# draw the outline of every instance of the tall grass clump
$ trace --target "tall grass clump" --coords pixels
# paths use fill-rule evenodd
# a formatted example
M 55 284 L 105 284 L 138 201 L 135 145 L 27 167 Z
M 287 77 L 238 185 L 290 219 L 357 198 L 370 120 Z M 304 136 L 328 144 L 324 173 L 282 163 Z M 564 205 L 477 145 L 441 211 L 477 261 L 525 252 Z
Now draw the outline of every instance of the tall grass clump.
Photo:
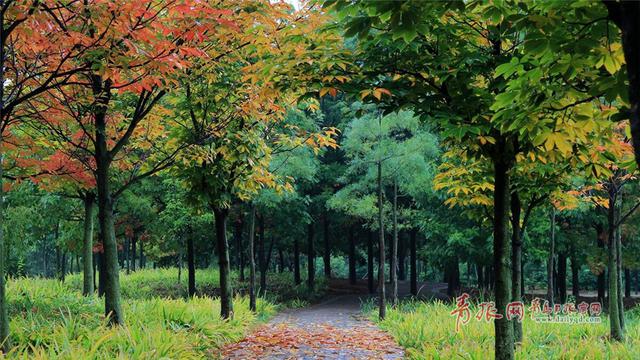
M 218 299 L 209 297 L 197 297 L 189 299 L 149 296 L 141 299 L 141 293 L 146 291 L 144 284 L 138 284 L 142 290 L 133 293 L 134 297 L 124 299 L 125 327 L 111 327 L 107 325 L 103 312 L 103 300 L 97 297 L 83 297 L 72 281 L 64 283 L 51 279 L 22 278 L 9 280 L 7 289 L 9 309 L 11 316 L 11 340 L 14 347 L 5 355 L 9 358 L 33 359 L 193 359 L 216 358 L 222 345 L 240 340 L 250 328 L 272 316 L 276 309 L 274 305 L 262 299 L 258 301 L 257 315 L 249 311 L 247 298 L 238 297 L 234 300 L 235 318 L 226 321 L 219 319 L 220 304 Z M 133 288 L 137 282 L 144 282 L 147 278 L 143 274 L 133 278 L 122 276 L 124 282 Z M 160 280 L 152 276 L 151 282 Z
M 480 360 L 493 358 L 494 336 L 494 327 L 492 322 L 478 321 L 474 318 L 479 308 L 471 306 L 471 320 L 456 333 L 455 328 L 456 318 L 450 315 L 455 306 L 439 302 L 406 301 L 402 303 L 396 308 L 388 308 L 385 320 L 381 321 L 376 320 L 382 328 L 390 333 L 406 351 L 407 357 L 411 359 L 476 359 Z M 628 312 L 626 317 L 627 339 L 621 343 L 608 341 L 609 325 L 605 314 L 601 314 L 602 322 L 598 324 L 580 324 L 536 323 L 527 313 L 523 323 L 524 337 L 523 342 L 516 352 L 516 359 L 638 359 L 640 355 L 640 310 L 635 309 Z M 376 319 L 371 304 L 365 304 L 363 308 L 371 314 L 372 319 Z

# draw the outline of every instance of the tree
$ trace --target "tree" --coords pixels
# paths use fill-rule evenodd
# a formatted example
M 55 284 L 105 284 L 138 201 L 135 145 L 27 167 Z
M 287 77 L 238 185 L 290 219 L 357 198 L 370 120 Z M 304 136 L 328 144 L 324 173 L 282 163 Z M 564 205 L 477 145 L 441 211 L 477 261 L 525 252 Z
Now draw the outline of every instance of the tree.
M 375 113 L 375 108 L 356 103 L 351 107 L 352 114 L 363 111 L 364 115 L 351 121 L 344 134 L 343 148 L 349 163 L 342 181 L 351 183 L 339 190 L 329 202 L 330 206 L 367 222 L 370 227 L 378 230 L 380 242 L 379 247 L 379 289 L 384 286 L 384 229 L 389 222 L 393 231 L 391 253 L 390 277 L 392 289 L 391 294 L 391 301 L 394 306 L 397 302 L 397 249 L 399 228 L 404 225 L 399 224 L 398 194 L 416 198 L 429 184 L 430 179 L 428 175 L 431 167 L 429 163 L 437 154 L 437 142 L 434 136 L 425 129 L 411 112 L 405 111 L 390 114 L 383 117 Z M 380 293 L 380 317 L 383 318 L 384 294 Z M 390 188 L 391 196 L 384 197 L 385 188 Z M 377 196 L 377 204 L 373 204 L 373 192 L 374 188 Z M 424 174 L 427 176 L 414 176 L 414 174 Z
M 532 89 L 523 84 L 539 84 L 542 74 L 539 69 L 520 67 L 521 53 L 535 44 L 536 37 L 528 32 L 524 44 L 518 37 L 519 31 L 527 26 L 528 14 L 515 8 L 500 4 L 395 2 L 357 3 L 329 1 L 343 17 L 347 36 L 357 36 L 356 54 L 366 66 L 354 75 L 346 88 L 383 100 L 383 107 L 393 110 L 403 106 L 413 106 L 417 114 L 443 128 L 443 141 L 454 146 L 467 146 L 471 157 L 482 156 L 490 162 L 493 173 L 494 268 L 496 307 L 504 310 L 511 298 L 511 272 L 507 258 L 510 254 L 508 225 L 512 172 L 518 156 L 543 147 L 556 148 L 563 154 L 569 154 L 576 142 L 581 150 L 587 145 L 583 134 L 593 130 L 573 124 L 587 124 L 600 114 L 592 102 L 597 98 L 564 88 L 565 97 L 545 97 L 551 89 L 538 86 L 533 88 L 542 91 L 541 101 L 530 102 Z M 513 328 L 504 318 L 495 320 L 496 336 L 496 359 L 513 359 Z M 563 127 L 550 126 L 549 119 L 562 119 L 562 111 L 569 120 L 563 120 Z M 545 103 L 546 111 L 536 108 L 535 117 L 523 106 L 527 101 L 530 108 Z M 442 51 L 441 46 L 445 42 L 457 52 Z M 515 81 L 509 78 L 517 71 L 519 75 Z M 381 89 L 392 95 L 385 99 Z M 579 136 L 573 129 L 581 129 Z
M 199 56 L 200 52 L 194 49 L 222 23 L 229 25 L 226 21 L 227 11 L 214 9 L 203 3 L 187 5 L 175 2 L 167 4 L 156 1 L 131 2 L 107 1 L 75 4 L 75 16 L 83 25 L 74 33 L 84 41 L 92 44 L 91 51 L 76 59 L 76 64 L 84 64 L 83 72 L 76 74 L 73 90 L 58 87 L 49 95 L 64 105 L 85 98 L 88 108 L 81 118 L 71 119 L 81 132 L 82 140 L 89 143 L 90 147 L 79 146 L 83 154 L 92 156 L 94 161 L 99 224 L 100 228 L 99 239 L 104 248 L 105 312 L 112 324 L 123 324 L 123 316 L 120 304 L 117 246 L 114 234 L 114 199 L 120 194 L 113 191 L 112 165 L 128 144 L 143 122 L 150 119 L 149 115 L 165 94 L 171 73 L 186 66 L 190 58 Z M 146 176 L 167 166 L 165 161 L 156 168 L 141 174 L 137 178 Z M 117 191 L 124 191 L 126 186 Z
M 8 0 L 1 3 L 0 20 L 2 25 L 0 29 L 0 90 L 0 143 L 4 147 L 14 141 L 14 129 L 39 109 L 33 109 L 26 104 L 35 99 L 47 90 L 64 85 L 71 81 L 75 75 L 84 68 L 85 64 L 79 65 L 73 61 L 76 57 L 84 56 L 93 44 L 82 40 L 75 36 L 69 36 L 69 30 L 73 31 L 82 25 L 77 20 L 73 11 L 66 7 L 60 7 L 58 1 L 18 1 Z M 5 301 L 5 257 L 6 251 L 4 237 L 0 230 L 0 287 L 0 337 L 4 351 L 10 349 L 9 332 L 9 324 Z M 4 196 L 0 192 L 0 222 L 4 219 L 5 213 L 2 200 Z M 4 173 L 4 164 L 0 169 L 0 188 L 4 188 L 1 182 L 4 177 L 11 176 Z M 7 151 L 3 150 L 0 156 L 0 160 L 4 160 Z M 16 158 L 7 161 L 21 162 Z M 54 13 L 51 9 L 59 10 Z

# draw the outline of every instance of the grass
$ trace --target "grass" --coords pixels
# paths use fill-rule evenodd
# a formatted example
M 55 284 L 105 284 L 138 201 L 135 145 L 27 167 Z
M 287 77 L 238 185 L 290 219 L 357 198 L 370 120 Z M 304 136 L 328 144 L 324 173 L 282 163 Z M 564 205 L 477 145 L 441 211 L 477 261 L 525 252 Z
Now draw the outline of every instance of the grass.
M 234 301 L 234 320 L 224 321 L 219 318 L 220 307 L 217 299 L 203 296 L 187 300 L 179 297 L 166 296 L 172 291 L 175 279 L 171 270 L 147 270 L 121 276 L 126 326 L 113 328 L 106 325 L 103 313 L 103 300 L 97 297 L 82 297 L 77 284 L 78 278 L 72 277 L 65 283 L 50 279 L 27 278 L 9 279 L 7 286 L 7 297 L 11 321 L 11 338 L 13 349 L 7 354 L 7 358 L 34 359 L 130 359 L 193 359 L 216 358 L 220 348 L 223 344 L 241 339 L 250 328 L 273 315 L 277 307 L 270 302 L 259 298 L 257 315 L 249 312 L 247 298 L 237 296 Z
M 377 323 L 394 337 L 406 350 L 409 359 L 484 359 L 493 358 L 494 332 L 493 323 L 480 322 L 473 318 L 462 329 L 459 333 L 455 332 L 455 318 L 449 314 L 454 309 L 454 305 L 437 302 L 408 301 L 400 304 L 396 309 L 388 309 L 386 319 Z M 640 307 L 626 313 L 626 329 L 627 339 L 624 343 L 609 342 L 607 337 L 609 326 L 606 314 L 602 316 L 603 322 L 599 324 L 563 324 L 535 323 L 527 314 L 523 323 L 524 335 L 523 343 L 516 352 L 516 359 L 637 359 L 640 352 Z M 374 310 L 375 304 L 367 303 L 364 308 L 370 313 L 372 318 L 376 319 Z M 471 315 L 475 315 L 474 307 Z
M 180 282 L 178 278 L 179 272 L 177 268 L 166 268 L 162 269 L 143 269 L 125 275 L 123 272 L 120 278 L 121 292 L 123 298 L 132 299 L 147 299 L 154 296 L 174 299 L 185 298 L 187 294 L 187 272 L 183 269 L 180 275 Z M 287 307 L 292 307 L 301 302 L 310 303 L 316 302 L 325 295 L 327 284 L 324 278 L 319 276 L 316 280 L 317 284 L 314 291 L 309 291 L 304 280 L 300 285 L 294 286 L 293 275 L 288 272 L 283 273 L 267 273 L 267 291 L 259 295 L 275 303 L 280 303 Z M 214 297 L 219 296 L 219 279 L 218 270 L 211 268 L 196 270 L 196 286 L 198 295 Z M 248 270 L 246 281 L 241 282 L 236 271 L 231 272 L 231 281 L 234 291 L 243 294 L 248 294 Z M 74 274 L 67 277 L 66 282 L 71 287 L 80 291 L 82 287 L 82 274 Z M 255 280 L 259 282 L 259 278 Z

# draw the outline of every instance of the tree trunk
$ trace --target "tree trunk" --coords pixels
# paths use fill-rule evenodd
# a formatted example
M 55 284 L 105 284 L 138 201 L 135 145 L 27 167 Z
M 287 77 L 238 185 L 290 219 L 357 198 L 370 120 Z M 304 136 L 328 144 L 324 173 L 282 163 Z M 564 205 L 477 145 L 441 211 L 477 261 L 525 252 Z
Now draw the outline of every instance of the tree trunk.
M 94 293 L 93 253 L 93 211 L 95 200 L 95 195 L 92 193 L 88 193 L 84 195 L 83 203 L 84 201 L 84 218 L 83 241 L 83 295 L 88 296 Z
M 110 178 L 109 172 L 113 154 L 108 150 L 107 143 L 106 114 L 111 94 L 110 90 L 111 84 L 109 80 L 103 82 L 99 75 L 94 75 L 92 79 L 93 91 L 97 103 L 94 107 L 95 135 L 95 153 L 96 169 L 95 174 L 97 189 L 98 215 L 100 230 L 99 235 L 103 248 L 103 257 L 105 308 L 105 312 L 110 324 L 117 325 L 125 324 L 120 302 L 120 291 L 117 249 L 114 226 L 113 201 L 109 182 Z
M 511 286 L 511 274 L 509 260 L 510 245 L 508 239 L 508 209 L 510 201 L 510 189 L 509 174 L 510 166 L 504 158 L 505 154 L 499 154 L 494 161 L 494 197 L 493 201 L 494 209 L 493 223 L 494 228 L 493 251 L 493 258 L 495 289 L 495 304 L 500 314 L 504 312 L 512 297 Z M 514 360 L 514 340 L 512 324 L 503 315 L 503 318 L 494 320 L 495 332 L 495 360 Z M 500 144 L 503 149 L 506 144 Z
M 616 212 L 615 195 L 613 190 L 609 190 L 608 225 L 609 260 L 609 306 L 610 328 L 610 338 L 619 341 L 625 340 L 620 320 L 618 294 L 618 269 L 617 262 L 618 258 L 617 243 L 615 233 Z
M 572 282 L 572 292 L 573 296 L 577 299 L 580 295 L 580 285 L 579 274 L 580 266 L 577 262 L 576 257 L 574 254 L 571 258 L 571 262 Z
M 445 280 L 447 283 L 447 295 L 451 297 L 456 295 L 459 289 L 460 283 L 459 263 L 456 255 L 455 257 L 448 262 L 445 266 Z
M 413 228 L 410 233 L 410 291 L 413 296 L 418 296 L 417 279 L 417 229 Z
M 368 290 L 370 294 L 375 294 L 374 271 L 374 256 L 373 241 L 374 233 L 371 231 L 369 231 L 367 242 L 367 276 Z
M 327 279 L 331 278 L 331 263 L 330 259 L 331 253 L 330 239 L 329 228 L 329 219 L 326 211 L 323 217 L 323 229 L 324 251 L 323 256 L 324 270 L 324 274 Z
M 67 269 L 67 252 L 64 250 L 62 250 L 60 274 L 60 281 L 64 282 L 66 277 Z
M 637 43 L 640 43 L 640 9 L 640 2 L 634 1 L 623 1 L 619 2 L 609 1 L 603 1 L 608 9 L 609 17 L 621 30 L 622 45 L 624 53 L 627 73 L 629 84 L 629 103 L 630 107 L 629 114 L 632 139 L 636 161 L 640 166 L 640 48 Z
M 566 287 L 567 279 L 567 258 L 565 254 L 559 252 L 558 257 L 558 278 L 559 300 L 561 304 L 565 304 L 567 299 L 567 285 Z
M 278 252 L 278 272 L 283 274 L 285 266 L 284 261 L 284 256 L 282 248 L 279 245 L 277 250 Z
M 378 273 L 378 295 L 379 319 L 384 319 L 386 315 L 385 290 L 385 277 L 384 273 L 385 261 L 384 225 L 383 220 L 383 202 L 382 179 L 382 162 L 378 160 L 377 169 L 377 180 L 378 202 L 377 201 L 378 209 L 378 224 L 379 246 Z
M 493 266 L 486 266 L 484 267 L 485 273 L 485 277 L 486 287 L 489 291 L 494 289 L 495 281 L 494 277 Z
M 308 231 L 307 233 L 308 237 L 307 242 L 308 249 L 307 253 L 308 259 L 307 263 L 308 267 L 308 271 L 307 284 L 310 291 L 313 291 L 315 284 L 315 266 L 314 261 L 315 257 L 314 240 L 315 235 L 314 234 L 314 225 L 313 221 L 308 224 Z
M 631 296 L 631 272 L 628 268 L 624 268 L 624 288 L 625 298 L 630 298 Z
M 228 215 L 228 209 L 214 207 L 213 210 L 215 218 L 216 237 L 216 241 L 218 257 L 220 284 L 221 318 L 228 319 L 233 317 L 232 289 L 230 279 L 230 269 L 228 245 L 226 233 L 226 222 Z
M 554 278 L 555 246 L 555 207 L 552 206 L 550 220 L 550 230 L 551 234 L 550 239 L 550 244 L 549 255 L 547 261 L 547 299 L 551 307 L 555 306 L 554 305 Z
M 244 270 L 245 266 L 245 258 L 243 245 L 242 240 L 243 218 L 241 217 L 235 222 L 234 235 L 236 241 L 237 261 L 239 276 L 239 281 L 245 281 L 245 274 Z
M 403 232 L 398 235 L 398 279 L 402 281 L 406 281 L 406 244 L 405 233 Z
M 255 251 L 254 252 L 255 244 L 255 228 L 256 206 L 252 202 L 250 211 L 249 228 L 249 252 L 250 282 L 249 287 L 250 309 L 252 312 L 256 312 L 256 297 L 255 284 L 256 280 Z
M 105 285 L 105 280 L 104 261 L 104 257 L 103 252 L 99 252 L 97 257 L 98 273 L 98 296 L 103 297 L 105 293 L 104 287 Z
M 123 256 L 124 266 L 123 266 L 126 270 L 126 274 L 129 274 L 131 270 L 130 251 L 130 242 L 131 242 L 129 237 L 125 236 L 123 247 Z
M 139 245 L 139 269 L 144 269 L 146 266 L 146 261 L 144 253 L 144 240 L 143 242 L 141 238 Z
M 349 237 L 348 267 L 349 265 L 349 283 L 354 286 L 357 282 L 356 265 L 356 241 L 354 231 L 354 224 L 349 227 L 348 239 Z
M 623 283 L 622 278 L 623 274 L 622 263 L 622 251 L 621 234 L 621 230 L 619 226 L 616 226 L 615 233 L 616 247 L 617 255 L 616 257 L 617 275 L 618 286 L 617 284 L 618 294 L 618 310 L 620 325 L 624 335 L 625 329 L 624 310 Z M 620 201 L 620 208 L 617 212 L 617 214 L 621 214 L 622 208 L 622 198 Z M 619 215 L 616 218 L 616 224 L 619 220 Z
M 299 285 L 301 283 L 300 264 L 300 256 L 299 239 L 296 235 L 294 238 L 293 250 L 294 252 L 294 281 L 295 285 Z
M 392 231 L 393 235 L 391 247 L 391 253 L 390 270 L 391 274 L 390 279 L 392 291 L 391 298 L 391 302 L 392 306 L 396 306 L 398 301 L 398 228 L 397 209 L 398 188 L 397 183 L 395 180 L 393 185 L 392 224 Z
M 484 273 L 483 266 L 479 264 L 476 264 L 477 284 L 478 288 L 482 290 L 483 289 L 485 288 L 484 275 Z
M 511 194 L 510 202 L 512 235 L 511 240 L 511 253 L 512 281 L 512 301 L 522 301 L 523 294 L 522 293 L 522 246 L 520 220 L 521 220 L 521 211 L 522 207 L 518 192 L 514 190 Z M 517 344 L 522 342 L 522 323 L 514 318 L 513 322 L 514 332 L 514 340 Z
M 525 263 L 523 260 L 521 263 L 521 269 L 520 271 L 521 275 L 520 279 L 521 279 L 520 285 L 521 289 L 521 293 L 524 298 L 525 294 L 525 277 L 523 276 Z
M 137 249 L 137 234 L 135 231 L 131 239 L 131 259 L 130 257 L 131 263 L 131 271 L 136 271 L 136 261 L 137 253 L 136 255 Z
M 265 242 L 264 219 L 264 215 L 258 216 L 259 228 L 258 258 L 259 262 L 260 278 L 260 292 L 264 295 L 266 292 L 266 280 L 267 262 L 265 250 Z
M 195 296 L 196 292 L 195 279 L 195 258 L 194 249 L 193 232 L 190 230 L 187 239 L 187 252 L 188 274 L 188 296 L 191 297 Z
M 606 277 L 605 270 L 601 270 L 603 271 L 598 274 L 597 281 L 597 291 L 598 289 L 597 301 L 601 303 L 604 307 L 606 303 L 606 295 L 605 291 L 606 287 Z M 604 249 L 604 238 L 605 236 L 604 231 L 604 227 L 600 224 L 596 224 L 597 245 L 599 249 Z

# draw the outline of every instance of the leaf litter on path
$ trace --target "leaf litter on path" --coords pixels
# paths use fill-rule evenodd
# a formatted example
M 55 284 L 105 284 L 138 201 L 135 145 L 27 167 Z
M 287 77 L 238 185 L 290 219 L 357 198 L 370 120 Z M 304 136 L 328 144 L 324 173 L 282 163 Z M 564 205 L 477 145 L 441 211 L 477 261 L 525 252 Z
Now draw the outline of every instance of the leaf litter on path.
M 403 351 L 395 342 L 392 337 L 368 322 L 361 322 L 361 324 L 349 327 L 336 327 L 326 323 L 312 324 L 302 327 L 283 323 L 266 325 L 259 328 L 240 342 L 228 345 L 222 351 L 222 358 L 227 359 L 402 359 Z

